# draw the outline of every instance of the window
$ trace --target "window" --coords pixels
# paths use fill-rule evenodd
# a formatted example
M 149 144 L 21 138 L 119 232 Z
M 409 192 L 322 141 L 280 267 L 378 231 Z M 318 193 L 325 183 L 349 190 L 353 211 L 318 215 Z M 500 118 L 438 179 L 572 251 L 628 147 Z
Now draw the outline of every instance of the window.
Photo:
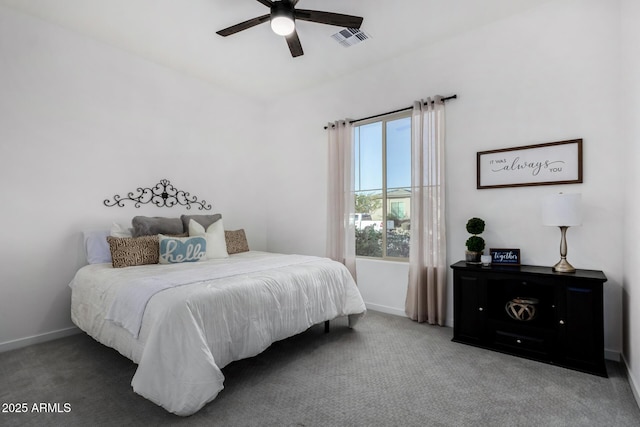
M 356 255 L 388 259 L 409 259 L 409 243 L 411 188 L 411 119 L 410 112 L 372 121 L 354 127 L 354 135 L 356 231 Z

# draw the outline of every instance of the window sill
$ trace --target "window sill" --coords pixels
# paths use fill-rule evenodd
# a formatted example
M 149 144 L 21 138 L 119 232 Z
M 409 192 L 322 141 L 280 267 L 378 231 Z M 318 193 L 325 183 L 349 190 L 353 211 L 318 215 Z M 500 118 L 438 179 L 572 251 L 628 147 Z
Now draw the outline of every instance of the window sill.
M 380 262 L 389 263 L 406 264 L 410 263 L 408 258 L 382 258 L 374 257 L 360 256 L 356 256 L 356 261 L 364 260 L 365 261 Z

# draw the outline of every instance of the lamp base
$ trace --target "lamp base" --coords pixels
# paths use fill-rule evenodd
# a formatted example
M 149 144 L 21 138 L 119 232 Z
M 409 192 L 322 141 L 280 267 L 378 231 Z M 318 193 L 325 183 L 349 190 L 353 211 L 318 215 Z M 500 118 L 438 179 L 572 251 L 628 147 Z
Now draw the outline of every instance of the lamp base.
M 557 272 L 568 273 L 575 273 L 576 269 L 565 259 L 567 258 L 562 257 L 560 261 L 556 264 L 553 267 L 553 271 Z

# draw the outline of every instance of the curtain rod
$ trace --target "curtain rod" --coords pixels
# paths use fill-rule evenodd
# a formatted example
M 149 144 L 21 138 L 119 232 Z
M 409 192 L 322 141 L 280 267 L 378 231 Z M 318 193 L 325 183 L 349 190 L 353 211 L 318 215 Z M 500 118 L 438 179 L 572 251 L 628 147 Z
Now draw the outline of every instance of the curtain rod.
M 401 112 L 413 109 L 413 106 L 409 107 L 408 107 L 396 110 L 367 117 L 353 120 L 349 121 L 350 124 L 371 119 Z M 454 95 L 442 98 L 442 101 L 446 101 L 452 99 L 457 99 L 457 94 L 454 94 Z M 328 128 L 329 127 L 325 126 L 324 129 Z M 426 106 L 426 103 L 422 104 Z M 332 127 L 334 126 L 333 124 Z

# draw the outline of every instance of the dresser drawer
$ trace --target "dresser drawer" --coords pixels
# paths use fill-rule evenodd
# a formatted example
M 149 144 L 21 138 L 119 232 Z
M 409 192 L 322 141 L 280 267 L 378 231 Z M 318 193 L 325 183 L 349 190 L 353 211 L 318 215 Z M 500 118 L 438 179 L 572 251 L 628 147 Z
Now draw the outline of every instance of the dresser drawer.
M 494 343 L 497 346 L 502 347 L 510 351 L 514 351 L 528 353 L 534 353 L 538 355 L 543 355 L 548 354 L 549 343 L 547 341 L 544 337 L 532 336 L 499 330 L 495 330 Z

